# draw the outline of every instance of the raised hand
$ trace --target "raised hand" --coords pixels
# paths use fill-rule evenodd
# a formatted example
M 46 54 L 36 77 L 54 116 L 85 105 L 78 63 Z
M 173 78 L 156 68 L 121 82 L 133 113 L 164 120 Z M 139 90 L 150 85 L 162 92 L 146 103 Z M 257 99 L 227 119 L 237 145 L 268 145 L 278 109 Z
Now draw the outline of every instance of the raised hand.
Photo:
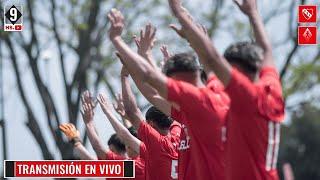
M 162 52 L 163 56 L 164 57 L 162 62 L 161 63 L 161 67 L 163 67 L 166 62 L 167 60 L 168 62 L 168 59 L 172 56 L 169 51 L 167 46 L 166 45 L 162 45 L 160 48 L 161 52 Z
M 185 29 L 182 27 L 183 28 L 179 28 L 175 25 L 174 24 L 170 24 L 169 27 L 175 31 L 180 37 L 186 39 Z M 196 25 L 205 35 L 210 36 L 208 35 L 208 31 L 207 29 L 204 25 L 197 23 Z M 192 17 L 190 16 L 188 16 L 191 22 L 192 21 L 193 21 Z
M 161 51 L 163 55 L 164 59 L 164 61 L 167 61 L 171 56 L 172 58 L 172 56 L 169 51 L 167 45 L 162 45 L 160 48 Z
M 93 109 L 95 108 L 97 104 L 96 99 L 95 101 L 91 93 L 87 90 L 82 94 L 81 98 L 81 102 L 83 103 L 87 102 L 85 103 L 90 103 Z
M 154 45 L 155 41 L 156 41 L 155 37 L 157 29 L 149 23 L 148 23 L 145 28 L 145 29 L 140 31 L 140 37 L 134 36 L 134 39 L 136 44 L 138 48 L 138 54 L 142 55 L 146 54 L 150 54 Z
M 89 91 L 85 91 L 87 92 L 84 92 L 81 98 L 82 103 L 82 107 L 83 111 L 81 111 L 81 114 L 85 124 L 87 124 L 93 121 L 93 115 L 94 117 L 92 102 L 91 95 Z
M 74 125 L 70 123 L 64 123 L 66 124 L 61 124 L 59 127 L 59 128 L 67 137 L 69 141 L 75 138 L 80 138 L 80 132 L 76 129 Z
M 117 94 L 116 99 L 116 100 L 113 104 L 113 106 L 116 112 L 123 118 L 127 118 L 126 113 L 124 107 L 123 100 L 121 94 Z
M 169 27 L 175 31 L 181 38 L 186 39 L 186 36 L 183 28 L 179 28 L 175 25 L 174 24 L 170 24 Z
M 120 38 L 124 27 L 124 18 L 122 14 L 119 10 L 115 9 L 112 9 L 108 15 L 108 18 L 111 23 L 111 26 L 109 30 L 109 36 L 112 41 L 118 38 Z
M 241 11 L 247 15 L 251 15 L 251 14 L 256 12 L 257 10 L 257 4 L 256 0 L 234 0 L 234 1 Z
M 106 96 L 102 94 L 99 94 L 98 97 L 98 101 L 100 105 L 100 106 L 105 114 L 108 114 L 112 113 L 112 106 L 107 100 Z

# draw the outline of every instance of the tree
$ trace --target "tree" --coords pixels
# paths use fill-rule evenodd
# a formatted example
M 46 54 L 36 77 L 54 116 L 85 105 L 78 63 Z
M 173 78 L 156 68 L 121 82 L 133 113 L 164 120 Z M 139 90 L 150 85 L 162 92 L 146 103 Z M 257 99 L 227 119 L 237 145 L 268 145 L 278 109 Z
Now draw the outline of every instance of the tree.
M 158 1 L 150 1 L 145 4 L 134 5 L 136 2 L 128 0 L 124 1 L 115 0 L 109 1 L 94 0 L 81 2 L 73 0 L 64 2 L 55 0 L 46 1 L 46 2 L 41 1 L 27 0 L 25 4 L 24 27 L 25 30 L 21 33 L 9 33 L 1 31 L 1 49 L 4 53 L 4 58 L 10 59 L 13 67 L 21 100 L 26 110 L 27 118 L 26 124 L 41 149 L 43 158 L 48 160 L 57 158 L 61 159 L 74 159 L 72 146 L 63 138 L 62 133 L 58 130 L 58 126 L 64 120 L 59 115 L 57 105 L 52 93 L 53 89 L 48 87 L 44 80 L 46 75 L 39 67 L 40 63 L 49 59 L 45 55 L 46 48 L 53 44 L 53 50 L 60 64 L 60 67 L 65 96 L 64 97 L 67 107 L 68 116 L 67 121 L 78 126 L 80 97 L 82 92 L 90 87 L 96 91 L 101 82 L 106 85 L 111 95 L 115 96 L 114 86 L 111 82 L 112 78 L 106 78 L 107 72 L 112 68 L 113 62 L 113 50 L 110 43 L 105 43 L 108 23 L 105 16 L 106 12 L 102 7 L 110 7 L 117 6 L 122 7 L 129 20 L 127 26 L 128 34 L 132 34 L 133 19 L 138 18 L 140 14 L 147 15 L 151 12 L 147 7 L 157 5 Z M 26 92 L 26 88 L 23 84 L 21 69 L 22 67 L 21 63 L 22 59 L 27 59 L 28 65 L 31 69 L 38 93 L 41 99 L 45 112 L 47 125 L 48 129 L 41 129 L 38 122 L 44 120 L 38 118 L 30 101 Z M 58 157 L 51 152 L 43 135 L 45 130 L 49 130 L 54 141 L 61 154 L 62 157 Z M 68 76 L 67 68 L 69 56 L 73 56 L 77 61 L 75 69 L 71 76 Z M 91 81 L 88 80 L 90 75 L 94 75 L 95 79 Z M 1 2 L 1 9 L 3 9 L 3 2 Z M 82 138 L 86 142 L 86 135 Z M 125 8 L 134 6 L 136 8 Z M 48 37 L 44 42 L 44 37 Z
M 186 49 L 187 45 L 181 46 L 177 36 L 167 27 L 172 20 L 166 1 L 152 0 L 141 1 L 125 0 L 102 0 L 80 1 L 73 0 L 65 1 L 51 0 L 45 1 L 26 0 L 24 7 L 24 22 L 25 30 L 21 33 L 8 33 L 1 31 L 1 49 L 4 59 L 9 59 L 13 67 L 19 94 L 27 115 L 26 125 L 39 145 L 44 159 L 73 159 L 72 147 L 64 139 L 57 126 L 64 120 L 60 114 L 53 93 L 54 89 L 46 84 L 45 79 L 46 74 L 41 71 L 38 65 L 49 59 L 60 63 L 60 72 L 56 72 L 61 74 L 64 94 L 63 98 L 67 105 L 66 110 L 68 114 L 66 121 L 74 124 L 78 127 L 80 96 L 85 89 L 91 89 L 96 92 L 100 85 L 106 85 L 110 95 L 114 96 L 117 85 L 113 82 L 119 78 L 119 71 L 113 60 L 115 58 L 111 43 L 106 38 L 108 22 L 105 17 L 108 10 L 113 7 L 119 7 L 126 17 L 127 41 L 131 41 L 131 37 L 147 20 L 155 24 L 162 35 L 159 39 L 165 39 L 161 42 L 168 43 L 169 47 L 175 49 Z M 304 0 L 288 2 L 277 0 L 277 6 L 269 6 L 263 9 L 263 17 L 268 28 L 273 27 L 271 21 L 284 14 L 287 16 L 287 37 L 279 37 L 275 34 L 270 37 L 281 41 L 273 40 L 274 48 L 289 49 L 289 51 L 275 53 L 276 59 L 285 64 L 281 69 L 281 74 L 286 92 L 288 98 L 298 92 L 296 84 L 301 85 L 305 83 L 312 84 L 298 89 L 302 91 L 310 91 L 310 87 L 314 87 L 319 81 L 304 78 L 306 74 L 295 72 L 299 71 L 304 72 L 302 67 L 307 67 L 311 73 L 319 77 L 318 69 L 314 65 L 318 63 L 320 49 L 314 48 L 300 50 L 296 40 L 296 23 L 295 16 L 298 4 L 309 3 Z M 240 13 L 232 3 L 220 0 L 207 0 L 200 3 L 191 0 L 188 8 L 195 17 L 208 28 L 208 32 L 214 42 L 220 32 L 226 33 L 236 41 L 243 40 L 243 36 L 251 36 L 248 21 L 237 17 Z M 40 96 L 46 117 L 45 119 L 40 119 L 35 112 L 32 102 L 28 101 L 27 87 L 23 85 L 22 60 L 27 59 L 27 66 L 31 68 L 36 90 Z M 52 154 L 43 135 L 45 131 L 49 131 L 62 157 Z M 53 59 L 46 57 L 45 52 L 49 47 L 57 57 Z M 70 57 L 77 62 L 73 71 L 68 68 Z M 310 58 L 300 60 L 300 53 L 310 52 Z M 48 129 L 39 128 L 39 121 L 46 121 Z M 198 6 L 204 6 L 203 11 L 198 11 Z M 1 1 L 0 5 L 2 10 L 4 1 Z M 87 140 L 84 135 L 83 140 Z
M 293 112 L 292 117 L 292 124 L 283 128 L 281 142 L 279 158 L 279 163 L 281 164 L 287 162 L 291 163 L 296 180 L 297 179 L 320 179 L 320 169 L 319 165 L 320 159 L 319 155 L 320 149 L 320 123 L 319 119 L 320 115 L 320 111 L 319 107 L 314 106 L 310 104 L 306 104 L 301 107 L 301 109 Z

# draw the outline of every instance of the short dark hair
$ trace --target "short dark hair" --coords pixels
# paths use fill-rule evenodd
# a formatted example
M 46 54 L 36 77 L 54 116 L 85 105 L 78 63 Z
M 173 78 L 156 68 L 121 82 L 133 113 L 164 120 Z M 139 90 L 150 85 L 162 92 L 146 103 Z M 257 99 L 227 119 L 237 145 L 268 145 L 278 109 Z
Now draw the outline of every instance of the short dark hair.
M 168 76 L 172 75 L 173 73 L 182 72 L 195 72 L 199 70 L 200 68 L 200 67 L 195 56 L 193 54 L 189 53 L 180 53 L 174 55 L 167 60 L 163 67 L 163 73 L 167 75 Z
M 151 107 L 150 107 L 146 113 L 146 120 L 147 122 L 151 122 L 151 121 L 155 123 L 160 129 L 166 129 L 170 128 L 170 127 L 173 122 L 173 120 L 162 112 L 155 107 L 153 106 Z
M 112 145 L 115 147 L 118 152 L 125 152 L 126 150 L 125 146 L 120 139 L 117 134 L 113 134 L 113 136 L 112 134 L 108 141 L 108 144 L 109 146 Z
M 263 51 L 257 44 L 250 42 L 238 42 L 228 47 L 224 54 L 224 57 L 229 61 L 227 62 L 238 64 L 244 70 L 249 73 L 256 73 L 259 71 L 262 61 L 263 55 Z
M 200 76 L 203 83 L 206 84 L 208 80 L 208 78 L 207 74 L 203 68 L 201 68 L 200 72 L 201 70 L 201 75 Z

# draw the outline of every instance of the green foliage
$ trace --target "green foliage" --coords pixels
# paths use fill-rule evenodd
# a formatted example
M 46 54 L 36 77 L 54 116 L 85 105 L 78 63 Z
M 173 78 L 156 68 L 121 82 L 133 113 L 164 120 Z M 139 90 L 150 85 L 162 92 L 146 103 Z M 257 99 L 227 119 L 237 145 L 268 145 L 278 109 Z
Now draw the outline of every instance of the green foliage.
M 309 90 L 316 85 L 320 83 L 320 64 L 319 60 L 320 58 L 318 58 L 311 62 L 307 62 L 303 61 L 303 62 L 297 65 L 291 67 L 291 71 L 288 80 L 286 80 L 285 88 L 284 92 L 286 97 L 295 93 L 300 92 L 305 92 Z
M 292 121 L 290 125 L 282 129 L 282 134 L 280 150 L 279 159 L 280 164 L 287 162 L 291 163 L 295 176 L 297 180 L 303 179 L 310 180 L 320 179 L 320 155 L 319 157 L 320 149 L 320 109 L 316 107 L 306 104 L 299 111 L 292 113 Z

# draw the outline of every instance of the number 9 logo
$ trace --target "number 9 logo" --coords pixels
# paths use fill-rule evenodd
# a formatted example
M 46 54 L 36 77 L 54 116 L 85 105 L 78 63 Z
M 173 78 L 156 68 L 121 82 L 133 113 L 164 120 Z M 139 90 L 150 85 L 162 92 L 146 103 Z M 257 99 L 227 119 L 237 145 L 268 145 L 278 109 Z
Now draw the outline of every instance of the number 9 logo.
M 9 12 L 10 16 L 10 20 L 13 21 L 17 21 L 18 15 L 17 9 L 15 8 L 11 8 Z

